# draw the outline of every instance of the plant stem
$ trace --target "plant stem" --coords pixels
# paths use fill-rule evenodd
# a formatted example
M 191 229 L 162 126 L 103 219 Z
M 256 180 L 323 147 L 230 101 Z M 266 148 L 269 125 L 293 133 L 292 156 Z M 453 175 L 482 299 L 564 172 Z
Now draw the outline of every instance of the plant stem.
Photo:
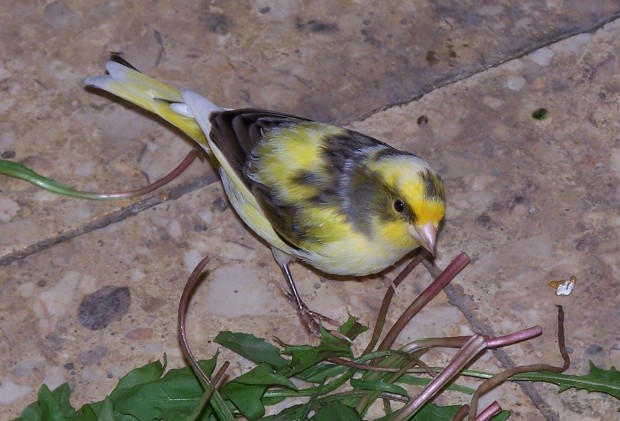
M 401 331 L 418 312 L 429 302 L 457 275 L 469 264 L 470 260 L 469 256 L 465 252 L 460 252 L 448 266 L 414 301 L 399 318 L 378 347 L 379 350 L 385 350 L 390 348 Z
M 386 292 L 376 319 L 375 325 L 371 339 L 363 353 L 366 354 L 373 350 L 381 335 L 386 320 L 386 316 L 397 287 L 398 287 L 414 268 L 427 257 L 426 252 L 422 252 L 414 257 L 408 265 L 398 275 L 393 282 L 391 287 Z
M 208 377 L 201 368 L 195 358 L 192 352 L 187 338 L 186 325 L 186 318 L 187 308 L 193 291 L 200 278 L 202 272 L 211 259 L 207 256 L 200 261 L 191 274 L 183 290 L 178 309 L 178 338 L 181 345 L 181 348 L 193 371 L 203 386 L 205 392 L 196 410 L 199 415 L 202 411 L 202 408 L 211 396 L 211 401 L 214 410 L 220 419 L 224 421 L 233 421 L 234 417 L 227 407 L 223 399 L 216 389 L 217 384 L 222 377 L 229 364 L 227 360 L 216 374 L 214 382 L 210 381 Z
M 147 194 L 167 184 L 179 176 L 203 151 L 194 147 L 186 156 L 181 163 L 164 177 L 144 187 L 123 192 L 117 192 L 103 193 L 79 191 L 63 185 L 32 170 L 19 163 L 0 159 L 0 173 L 18 179 L 29 182 L 48 191 L 67 196 L 91 200 L 98 200 L 128 198 Z
M 547 364 L 534 364 L 516 367 L 510 370 L 494 375 L 480 385 L 474 394 L 471 401 L 470 406 L 469 421 L 475 420 L 478 401 L 481 396 L 507 380 L 511 377 L 519 373 L 545 371 L 560 373 L 568 369 L 570 365 L 570 358 L 566 350 L 564 331 L 564 312 L 562 306 L 558 306 L 558 344 L 560 352 L 563 358 L 563 365 L 558 367 Z
M 424 388 L 420 394 L 419 394 L 402 408 L 398 412 L 392 421 L 403 421 L 407 419 L 415 413 L 427 402 L 434 396 L 454 377 L 481 351 L 486 348 L 486 342 L 483 336 L 479 335 L 473 335 L 470 339 L 455 355 L 448 366 L 431 381 L 428 386 Z

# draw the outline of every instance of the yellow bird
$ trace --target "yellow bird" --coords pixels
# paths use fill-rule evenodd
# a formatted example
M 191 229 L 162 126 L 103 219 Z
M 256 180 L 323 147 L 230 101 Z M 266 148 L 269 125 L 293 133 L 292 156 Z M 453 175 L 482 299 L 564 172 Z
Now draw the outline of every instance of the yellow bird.
M 413 154 L 398 150 L 378 140 L 354 131 L 279 112 L 256 109 L 225 109 L 214 104 L 203 96 L 189 90 L 177 90 L 139 72 L 120 57 L 113 57 L 113 61 L 106 63 L 107 75 L 88 78 L 86 84 L 109 92 L 152 112 L 182 130 L 215 158 L 225 191 L 233 207 L 246 225 L 271 246 L 275 259 L 283 271 L 292 292 L 289 296 L 296 306 L 302 320 L 307 320 L 308 310 L 298 294 L 288 267 L 292 260 L 299 259 L 327 274 L 362 276 L 383 271 L 420 245 L 434 255 L 437 229 L 445 213 L 444 187 L 441 179 L 424 160 Z

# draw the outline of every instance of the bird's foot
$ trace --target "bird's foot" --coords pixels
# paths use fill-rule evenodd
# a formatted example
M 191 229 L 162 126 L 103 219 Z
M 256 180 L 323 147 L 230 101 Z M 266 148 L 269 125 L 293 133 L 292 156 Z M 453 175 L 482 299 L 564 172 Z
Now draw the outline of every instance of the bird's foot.
M 339 323 L 335 320 L 309 309 L 307 305 L 302 301 L 300 297 L 294 295 L 286 290 L 284 286 L 276 282 L 277 285 L 288 302 L 294 307 L 305 330 L 311 335 L 316 337 L 320 337 L 320 326 L 319 322 L 325 322 L 333 326 L 339 326 Z M 350 340 L 343 335 L 336 331 L 328 330 L 332 335 L 346 340 L 350 342 Z

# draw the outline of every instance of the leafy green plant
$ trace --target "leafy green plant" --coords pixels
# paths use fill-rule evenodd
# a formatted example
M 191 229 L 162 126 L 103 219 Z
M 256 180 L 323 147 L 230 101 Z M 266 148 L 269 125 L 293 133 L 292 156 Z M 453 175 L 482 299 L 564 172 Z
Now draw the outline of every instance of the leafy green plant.
M 377 418 L 382 421 L 423 420 L 461 420 L 469 413 L 470 420 L 504 420 L 510 415 L 495 402 L 477 414 L 477 403 L 480 396 L 505 381 L 547 382 L 559 386 L 559 392 L 572 388 L 604 393 L 620 400 L 620 374 L 615 368 L 605 371 L 590 363 L 590 373 L 580 376 L 560 374 L 569 367 L 570 361 L 564 345 L 563 310 L 558 308 L 558 343 L 564 362 L 561 367 L 539 364 L 518 367 L 499 374 L 493 374 L 467 369 L 483 350 L 511 345 L 539 335 L 543 330 L 536 326 L 498 338 L 488 338 L 481 336 L 419 339 L 394 349 L 394 340 L 412 318 L 469 263 L 469 257 L 461 252 L 442 273 L 426 262 L 426 266 L 436 278 L 409 306 L 390 329 L 384 332 L 386 317 L 395 289 L 426 256 L 419 255 L 397 276 L 384 298 L 370 339 L 361 355 L 354 355 L 352 345 L 366 329 L 352 316 L 334 333 L 321 328 L 319 345 L 291 345 L 276 339 L 276 345 L 246 333 L 220 332 L 213 341 L 256 364 L 252 369 L 236 378 L 225 378 L 228 361 L 216 371 L 218 355 L 208 360 L 197 361 L 190 349 L 185 327 L 187 303 L 209 259 L 204 259 L 196 268 L 187 283 L 179 306 L 179 339 L 190 367 L 166 370 L 165 358 L 133 370 L 123 377 L 112 392 L 101 401 L 88 404 L 77 410 L 71 406 L 69 385 L 65 384 L 52 391 L 45 384 L 40 388 L 37 401 L 28 406 L 16 420 L 72 420 L 79 421 L 102 420 L 215 420 L 230 421 L 240 417 L 273 421 L 300 420 L 361 420 L 367 418 L 371 407 L 381 403 L 384 415 Z M 21 179 L 58 193 L 88 199 L 128 197 L 151 191 L 176 177 L 199 154 L 193 151 L 176 170 L 153 185 L 127 193 L 99 193 L 81 192 L 61 185 L 17 163 L 0 160 L 0 173 Z M 458 352 L 445 367 L 431 367 L 422 359 L 430 349 L 457 348 Z M 447 390 L 472 396 L 470 404 L 461 406 L 440 406 L 432 401 Z M 465 376 L 485 380 L 475 391 L 456 382 Z M 278 413 L 267 415 L 269 408 L 288 399 L 292 403 Z
M 351 348 L 346 342 L 323 331 L 320 345 L 294 346 L 282 344 L 284 348 L 279 348 L 262 339 L 243 333 L 220 332 L 214 341 L 254 362 L 255 368 L 239 377 L 228 381 L 219 390 L 231 412 L 239 412 L 251 419 L 261 418 L 264 408 L 288 398 L 309 398 L 306 403 L 294 405 L 274 415 L 266 416 L 263 420 L 296 420 L 313 413 L 314 420 L 362 420 L 354 408 L 361 398 L 371 392 L 387 395 L 394 393 L 404 397 L 406 393 L 389 389 L 388 384 L 361 380 L 355 387 L 338 391 L 339 387 L 352 379 L 356 370 L 328 361 L 333 357 L 352 357 Z M 204 392 L 200 382 L 189 368 L 173 369 L 164 374 L 165 365 L 157 361 L 133 370 L 121 379 L 116 387 L 104 400 L 86 405 L 75 411 L 69 403 L 69 388 L 66 383 L 52 392 L 44 385 L 40 389 L 37 401 L 26 408 L 19 419 L 24 421 L 45 420 L 147 420 L 154 419 L 177 420 L 190 419 Z M 510 379 L 516 381 L 543 381 L 557 384 L 562 391 L 572 387 L 609 394 L 620 399 L 620 373 L 614 369 L 603 371 L 591 364 L 591 372 L 583 377 L 543 372 L 521 374 Z M 414 416 L 416 420 L 451 420 L 459 410 L 458 406 L 443 407 L 430 403 Z M 198 362 L 201 369 L 209 375 L 213 372 L 218 357 Z M 352 316 L 339 331 L 345 334 L 360 327 Z M 481 378 L 491 377 L 488 373 L 466 370 L 460 375 Z M 207 407 L 204 413 L 193 419 L 204 420 L 216 419 L 211 408 Z M 310 386 L 298 389 L 289 378 L 303 379 Z M 403 383 L 417 383 L 418 377 L 407 375 L 399 380 Z M 449 389 L 472 394 L 472 390 L 450 384 Z M 385 356 L 395 357 L 395 352 L 366 355 L 367 358 Z M 494 420 L 505 420 L 510 413 L 503 411 Z M 364 365 L 366 357 L 352 360 Z
M 352 344 L 365 329 L 352 315 L 335 333 L 322 328 L 319 345 L 291 345 L 278 340 L 273 344 L 247 333 L 220 332 L 213 341 L 256 364 L 252 369 L 238 377 L 221 381 L 226 364 L 212 377 L 217 364 L 217 355 L 208 360 L 195 361 L 184 335 L 186 302 L 208 260 L 204 260 L 195 270 L 185 289 L 179 311 L 180 339 L 192 367 L 165 371 L 165 363 L 154 362 L 132 371 L 120 380 L 117 386 L 104 400 L 85 405 L 77 411 L 69 404 L 69 390 L 66 384 L 53 391 L 42 385 L 37 401 L 26 408 L 18 420 L 181 420 L 232 420 L 240 416 L 253 420 L 363 420 L 375 401 L 382 401 L 384 413 L 380 420 L 439 420 L 462 419 L 468 410 L 467 406 L 440 406 L 432 402 L 435 395 L 449 390 L 475 396 L 478 392 L 454 382 L 455 378 L 462 376 L 483 379 L 497 383 L 505 381 L 542 381 L 558 385 L 561 392 L 571 387 L 605 393 L 620 399 L 620 373 L 613 368 L 607 371 L 601 370 L 591 364 L 590 373 L 584 376 L 558 374 L 568 366 L 556 367 L 541 365 L 521 367 L 498 375 L 464 369 L 483 349 L 508 345 L 540 334 L 540 329 L 535 327 L 499 338 L 467 337 L 419 339 L 396 349 L 391 349 L 390 339 L 451 279 L 467 264 L 468 258 L 462 253 L 414 302 L 377 346 L 381 331 L 374 333 L 366 350 L 356 357 L 352 350 Z M 447 367 L 428 367 L 421 359 L 428 350 L 444 347 L 460 349 Z M 499 405 L 493 404 L 474 419 L 504 420 L 510 412 L 500 410 Z M 265 415 L 270 407 L 287 399 L 301 400 L 275 414 Z M 399 284 L 422 258 L 418 256 L 394 282 Z M 560 347 L 563 354 L 562 313 L 560 309 Z M 389 306 L 390 289 L 383 304 Z M 411 395 L 411 385 L 419 388 Z M 385 321 L 379 320 L 376 326 L 382 326 Z

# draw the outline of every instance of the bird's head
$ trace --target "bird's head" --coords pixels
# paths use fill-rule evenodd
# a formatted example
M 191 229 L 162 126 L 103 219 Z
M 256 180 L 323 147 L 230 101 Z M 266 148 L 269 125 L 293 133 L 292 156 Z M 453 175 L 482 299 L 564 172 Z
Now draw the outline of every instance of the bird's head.
M 424 160 L 414 155 L 394 150 L 380 153 L 366 163 L 369 169 L 382 186 L 379 200 L 374 202 L 375 213 L 381 215 L 375 225 L 376 231 L 385 239 L 399 246 L 415 248 L 420 245 L 434 255 L 435 251 L 437 231 L 440 223 L 445 215 L 445 198 L 443 182 Z M 383 208 L 379 213 L 379 207 Z

